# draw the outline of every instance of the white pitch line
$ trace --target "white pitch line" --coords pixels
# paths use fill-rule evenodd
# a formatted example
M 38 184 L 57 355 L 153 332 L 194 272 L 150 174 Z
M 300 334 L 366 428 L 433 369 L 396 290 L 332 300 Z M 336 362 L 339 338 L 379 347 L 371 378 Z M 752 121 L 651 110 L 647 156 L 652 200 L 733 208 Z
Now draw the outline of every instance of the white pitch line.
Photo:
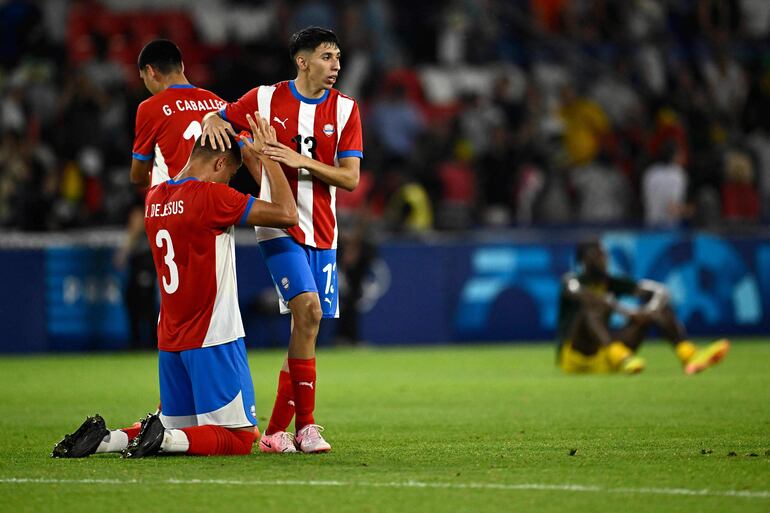
M 516 484 L 472 482 L 468 483 L 428 482 L 413 481 L 393 482 L 343 481 L 329 480 L 238 480 L 216 479 L 169 479 L 156 481 L 109 479 L 65 479 L 43 478 L 0 478 L 0 484 L 103 484 L 107 485 L 146 484 L 192 485 L 275 486 L 353 487 L 439 489 L 458 490 L 464 489 L 477 490 L 538 491 L 583 492 L 621 494 L 644 494 L 655 495 L 733 497 L 752 499 L 770 499 L 770 491 L 724 490 L 643 487 L 639 488 L 624 487 L 618 488 L 607 488 L 593 485 L 528 483 Z

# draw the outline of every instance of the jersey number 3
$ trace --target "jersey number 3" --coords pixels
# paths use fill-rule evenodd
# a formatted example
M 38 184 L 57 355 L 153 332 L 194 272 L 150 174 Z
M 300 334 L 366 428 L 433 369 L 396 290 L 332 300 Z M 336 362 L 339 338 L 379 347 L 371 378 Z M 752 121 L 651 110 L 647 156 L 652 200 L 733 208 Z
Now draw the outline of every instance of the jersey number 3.
M 164 262 L 169 270 L 169 280 L 167 281 L 165 276 L 162 276 L 162 284 L 164 289 L 167 294 L 173 294 L 178 289 L 179 283 L 179 278 L 178 269 L 173 259 L 175 255 L 172 241 L 170 233 L 166 229 L 162 229 L 157 232 L 155 240 L 156 246 L 162 250 L 165 242 L 166 248 L 166 252 L 164 256 Z

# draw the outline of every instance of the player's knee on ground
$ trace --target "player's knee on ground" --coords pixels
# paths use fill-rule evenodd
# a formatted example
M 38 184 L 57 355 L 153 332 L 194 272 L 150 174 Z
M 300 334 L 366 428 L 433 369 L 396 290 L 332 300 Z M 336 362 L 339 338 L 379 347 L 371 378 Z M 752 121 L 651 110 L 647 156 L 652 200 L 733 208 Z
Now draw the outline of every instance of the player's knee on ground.
M 219 455 L 249 455 L 256 438 L 255 430 L 248 429 L 230 429 L 212 425 L 205 425 L 181 429 L 187 436 L 189 443 L 188 454 L 204 456 Z
M 231 432 L 240 443 L 233 443 L 233 454 L 238 455 L 246 455 L 251 453 L 252 447 L 256 440 L 257 436 L 256 431 L 251 430 L 236 429 L 238 430 L 231 430 Z

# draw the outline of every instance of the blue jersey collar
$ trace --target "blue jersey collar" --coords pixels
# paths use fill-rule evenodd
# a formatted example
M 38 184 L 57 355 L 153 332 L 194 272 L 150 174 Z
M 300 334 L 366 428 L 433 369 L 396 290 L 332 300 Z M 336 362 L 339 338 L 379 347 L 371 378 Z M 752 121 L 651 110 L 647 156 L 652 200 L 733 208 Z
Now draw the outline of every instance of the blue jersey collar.
M 172 179 L 170 179 L 166 182 L 170 185 L 176 185 L 181 184 L 188 181 L 195 180 L 193 181 L 198 181 L 198 179 L 194 177 L 185 177 L 180 180 L 176 181 Z
M 323 95 L 319 98 L 309 98 L 304 96 L 299 93 L 295 85 L 293 80 L 288 82 L 288 85 L 294 97 L 298 100 L 305 103 L 312 104 L 319 104 L 325 101 L 329 95 L 329 89 L 325 90 Z
M 195 88 L 195 86 L 191 84 L 174 84 L 168 87 L 170 89 L 184 89 Z

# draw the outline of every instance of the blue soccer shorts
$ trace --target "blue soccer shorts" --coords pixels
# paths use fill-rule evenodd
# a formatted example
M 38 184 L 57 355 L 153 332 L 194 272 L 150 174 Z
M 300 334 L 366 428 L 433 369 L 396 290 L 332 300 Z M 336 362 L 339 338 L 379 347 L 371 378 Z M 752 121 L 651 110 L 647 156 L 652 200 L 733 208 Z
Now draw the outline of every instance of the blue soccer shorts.
M 159 374 L 161 409 L 161 421 L 166 428 L 177 428 L 201 425 L 216 425 L 228 428 L 243 428 L 257 425 L 254 390 L 243 338 L 229 343 L 177 352 L 159 351 Z
M 281 313 L 290 313 L 288 302 L 302 292 L 317 292 L 324 318 L 339 318 L 339 312 L 336 258 L 336 249 L 323 250 L 300 244 L 289 237 L 281 237 L 258 243 L 278 293 Z

